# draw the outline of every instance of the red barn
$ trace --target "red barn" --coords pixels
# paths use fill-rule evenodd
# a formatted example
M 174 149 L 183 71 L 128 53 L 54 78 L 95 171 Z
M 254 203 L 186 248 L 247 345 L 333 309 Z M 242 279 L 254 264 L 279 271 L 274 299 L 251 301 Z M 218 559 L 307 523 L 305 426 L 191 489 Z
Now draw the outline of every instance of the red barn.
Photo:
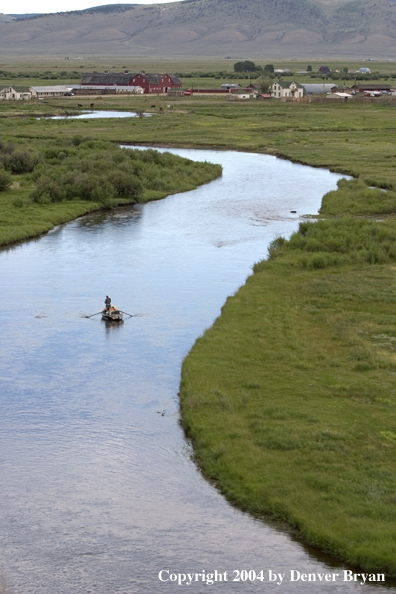
M 139 86 L 143 88 L 145 94 L 156 93 L 166 93 L 168 89 L 177 88 L 181 89 L 182 85 L 180 80 L 175 74 L 151 74 L 143 71 L 137 74 L 124 73 L 122 74 L 106 74 L 93 73 L 84 75 L 81 84 L 93 86 L 97 85 L 116 86 Z
M 142 72 L 133 76 L 130 84 L 140 86 L 144 89 L 144 94 L 157 93 L 165 93 L 172 88 L 183 88 L 180 80 L 175 74 L 152 74 L 142 71 Z

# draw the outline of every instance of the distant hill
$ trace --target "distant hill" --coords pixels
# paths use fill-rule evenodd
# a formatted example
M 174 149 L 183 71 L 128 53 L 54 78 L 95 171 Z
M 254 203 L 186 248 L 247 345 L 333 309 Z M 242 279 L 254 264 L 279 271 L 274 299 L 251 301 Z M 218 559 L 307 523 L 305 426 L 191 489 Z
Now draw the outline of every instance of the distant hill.
M 2 55 L 30 56 L 35 55 L 85 55 L 144 57 L 155 56 L 169 57 L 230 56 L 234 58 L 339 57 L 396 57 L 396 2 L 391 0 L 185 0 L 168 4 L 144 5 L 106 5 L 79 11 L 36 16 L 26 19 L 0 23 L 0 51 Z

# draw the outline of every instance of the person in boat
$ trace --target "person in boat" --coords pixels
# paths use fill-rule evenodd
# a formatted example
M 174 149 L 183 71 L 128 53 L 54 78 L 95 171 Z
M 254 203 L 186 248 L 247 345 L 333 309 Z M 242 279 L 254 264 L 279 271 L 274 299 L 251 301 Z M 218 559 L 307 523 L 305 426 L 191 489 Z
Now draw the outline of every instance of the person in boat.
M 111 306 L 111 299 L 107 294 L 104 302 L 105 303 L 105 307 L 106 311 L 109 311 Z

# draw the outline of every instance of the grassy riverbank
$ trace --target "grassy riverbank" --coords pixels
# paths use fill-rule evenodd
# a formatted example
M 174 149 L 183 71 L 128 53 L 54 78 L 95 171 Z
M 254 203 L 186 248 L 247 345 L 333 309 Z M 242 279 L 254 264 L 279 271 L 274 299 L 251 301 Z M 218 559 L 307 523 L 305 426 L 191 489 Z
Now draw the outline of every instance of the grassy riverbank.
M 228 299 L 221 316 L 195 345 L 182 366 L 181 407 L 183 424 L 193 442 L 197 462 L 206 476 L 237 506 L 260 517 L 271 516 L 286 521 L 304 541 L 362 569 L 381 571 L 396 576 L 395 505 L 396 422 L 395 357 L 396 332 L 395 305 L 396 270 L 394 266 L 349 266 L 319 270 L 303 270 L 291 259 L 285 261 L 281 258 L 258 265 L 255 273 L 234 297 Z
M 380 571 L 396 577 L 396 389 L 396 266 L 396 202 L 394 193 L 371 189 L 357 180 L 342 180 L 337 191 L 324 196 L 322 209 L 330 218 L 314 222 L 304 222 L 288 241 L 278 237 L 269 248 L 269 260 L 255 265 L 254 273 L 234 297 L 229 298 L 215 324 L 197 342 L 183 364 L 180 396 L 183 426 L 193 442 L 196 459 L 204 475 L 215 483 L 232 503 L 260 517 L 271 516 L 286 522 L 303 541 L 367 571 Z
M 108 208 L 127 203 L 141 203 L 162 198 L 170 194 L 188 191 L 221 175 L 221 166 L 207 163 L 198 163 L 166 153 L 162 154 L 152 150 L 145 151 L 122 149 L 110 143 L 75 136 L 69 140 L 61 139 L 42 139 L 34 144 L 17 140 L 0 142 L 0 246 L 41 234 L 62 223 L 99 208 Z

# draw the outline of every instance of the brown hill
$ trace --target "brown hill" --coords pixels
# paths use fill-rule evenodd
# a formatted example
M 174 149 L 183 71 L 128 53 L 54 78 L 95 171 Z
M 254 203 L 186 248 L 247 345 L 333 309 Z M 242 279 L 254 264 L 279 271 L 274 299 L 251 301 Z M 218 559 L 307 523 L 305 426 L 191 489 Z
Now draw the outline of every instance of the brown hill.
M 184 57 L 189 58 L 201 56 L 223 57 L 227 55 L 237 58 L 269 58 L 317 56 L 340 57 L 393 57 L 396 52 L 396 3 L 388 0 L 237 0 L 186 0 L 168 4 L 104 7 L 82 11 L 55 14 L 8 22 L 0 22 L 0 52 L 4 55 L 24 56 L 39 55 L 98 55 L 138 57 L 143 56 Z

